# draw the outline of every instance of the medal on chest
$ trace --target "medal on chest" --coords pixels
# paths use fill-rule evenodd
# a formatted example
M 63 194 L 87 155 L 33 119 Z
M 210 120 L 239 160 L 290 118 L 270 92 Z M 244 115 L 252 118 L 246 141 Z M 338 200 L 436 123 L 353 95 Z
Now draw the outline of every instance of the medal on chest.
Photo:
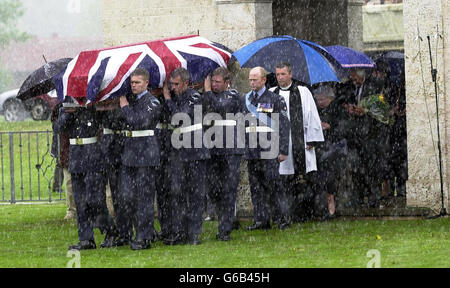
M 257 112 L 272 113 L 273 111 L 273 104 L 271 103 L 258 103 L 257 110 Z

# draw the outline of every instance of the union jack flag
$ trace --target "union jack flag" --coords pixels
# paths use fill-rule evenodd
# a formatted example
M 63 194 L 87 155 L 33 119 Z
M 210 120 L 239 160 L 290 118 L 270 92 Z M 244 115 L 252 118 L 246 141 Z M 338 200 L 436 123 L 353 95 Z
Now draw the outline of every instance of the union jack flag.
M 150 81 L 149 86 L 154 88 L 162 87 L 165 80 L 173 70 L 179 67 L 185 67 L 190 73 L 192 83 L 202 82 L 211 71 L 218 67 L 226 67 L 231 57 L 231 51 L 224 46 L 210 41 L 198 35 L 172 38 L 89 51 L 83 51 L 68 64 L 65 70 L 55 77 L 53 81 L 55 85 L 59 101 L 63 101 L 65 96 L 71 96 L 80 101 L 86 99 L 86 104 L 115 98 L 131 91 L 129 77 L 132 71 L 140 67 L 146 68 L 150 74 Z

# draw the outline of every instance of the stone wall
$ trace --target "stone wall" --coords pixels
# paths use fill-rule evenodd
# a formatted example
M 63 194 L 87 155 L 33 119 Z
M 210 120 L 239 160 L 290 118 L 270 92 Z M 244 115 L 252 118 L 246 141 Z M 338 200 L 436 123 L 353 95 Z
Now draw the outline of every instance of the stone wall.
M 368 5 L 363 7 L 363 30 L 364 52 L 397 50 L 403 50 L 404 35 L 403 4 L 391 4 L 389 5 Z
M 422 206 L 431 207 L 437 210 L 441 207 L 438 151 L 435 96 L 433 83 L 431 77 L 427 35 L 431 37 L 431 46 L 434 66 L 437 70 L 439 109 L 444 184 L 445 202 L 448 206 L 448 155 L 449 125 L 447 113 L 450 109 L 450 104 L 447 100 L 447 85 L 450 79 L 450 55 L 448 33 L 450 29 L 448 21 L 450 14 L 450 0 L 439 1 L 433 0 L 406 0 L 403 4 L 405 39 L 404 43 L 406 60 L 405 65 L 406 73 L 408 153 L 409 179 L 407 183 L 407 206 Z M 438 31 L 444 38 L 435 37 Z
M 199 33 L 207 39 L 221 43 L 234 50 L 258 38 L 272 34 L 272 0 L 186 0 L 182 1 L 174 0 L 131 0 L 127 1 L 115 0 L 102 0 L 103 16 L 103 31 L 105 46 L 113 46 L 123 44 Z M 266 15 L 263 17 L 256 17 L 256 15 Z

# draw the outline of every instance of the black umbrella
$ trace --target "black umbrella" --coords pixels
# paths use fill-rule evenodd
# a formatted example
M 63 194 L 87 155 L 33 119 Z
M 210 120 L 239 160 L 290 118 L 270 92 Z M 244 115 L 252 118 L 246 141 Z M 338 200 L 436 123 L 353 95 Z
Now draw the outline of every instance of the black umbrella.
M 62 58 L 57 60 L 49 62 L 39 68 L 30 74 L 21 86 L 17 96 L 20 100 L 24 101 L 31 98 L 44 94 L 54 89 L 55 89 L 52 78 L 62 71 L 73 58 Z

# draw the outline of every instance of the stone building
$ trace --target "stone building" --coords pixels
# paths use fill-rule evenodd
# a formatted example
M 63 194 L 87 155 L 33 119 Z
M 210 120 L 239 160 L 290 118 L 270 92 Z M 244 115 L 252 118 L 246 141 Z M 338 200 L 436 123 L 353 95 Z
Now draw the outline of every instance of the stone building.
M 450 41 L 448 37 L 450 30 L 450 0 L 439 1 L 433 0 L 404 0 L 403 4 L 404 24 L 404 40 L 406 79 L 407 118 L 409 179 L 407 183 L 407 205 L 412 206 L 423 206 L 430 207 L 439 212 L 441 205 L 441 196 L 437 134 L 436 100 L 434 86 L 431 76 L 430 63 L 427 36 L 430 37 L 431 50 L 433 59 L 433 65 L 437 70 L 437 80 L 441 144 L 442 149 L 444 202 L 448 212 L 449 200 L 448 192 L 449 184 L 449 152 L 448 148 L 450 127 L 448 117 L 450 110 L 450 104 L 447 98 L 450 81 Z
M 315 41 L 325 46 L 339 44 L 364 51 L 363 32 L 363 5 L 368 1 L 358 0 L 163 0 L 145 1 L 141 0 L 102 0 L 103 22 L 103 36 L 105 47 L 169 37 L 192 34 L 199 34 L 209 39 L 223 44 L 235 50 L 259 38 L 275 34 L 283 35 L 288 34 L 301 39 Z M 437 209 L 440 205 L 439 171 L 437 163 L 434 94 L 431 80 L 427 50 L 426 35 L 432 35 L 432 49 L 438 71 L 438 85 L 440 97 L 441 137 L 443 156 L 445 202 L 448 206 L 448 171 L 447 166 L 449 128 L 446 113 L 450 108 L 444 96 L 450 79 L 450 50 L 446 32 L 450 30 L 448 21 L 450 14 L 450 0 L 406 0 L 404 1 L 388 1 L 392 3 L 403 2 L 404 30 L 404 50 L 406 55 L 408 128 L 409 178 L 407 186 L 407 205 L 412 206 L 425 206 Z M 248 202 L 248 188 L 243 177 L 240 196 L 241 202 L 246 196 Z M 418 25 L 423 42 L 416 41 Z M 246 205 L 241 205 L 241 211 L 246 209 Z M 442 37 L 435 37 L 437 30 Z

